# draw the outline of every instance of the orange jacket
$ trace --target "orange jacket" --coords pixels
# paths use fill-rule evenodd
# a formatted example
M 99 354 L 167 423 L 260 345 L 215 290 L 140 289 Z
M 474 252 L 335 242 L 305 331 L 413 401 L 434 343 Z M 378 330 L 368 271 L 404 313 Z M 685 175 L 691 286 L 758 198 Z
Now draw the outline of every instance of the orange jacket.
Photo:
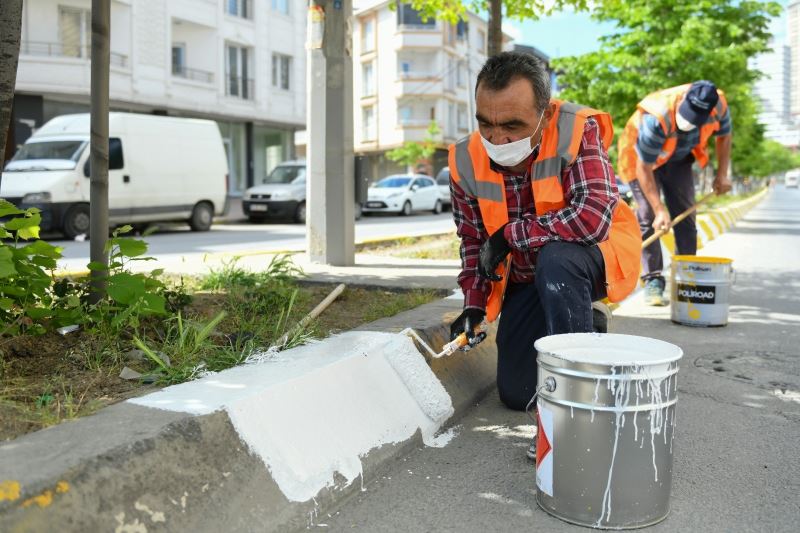
M 640 124 L 645 113 L 651 114 L 657 118 L 667 137 L 660 154 L 655 164 L 655 169 L 668 161 L 676 150 L 678 133 L 675 117 L 678 106 L 690 87 L 690 83 L 679 86 L 655 92 L 649 95 L 637 105 L 637 109 L 628 121 L 624 130 L 618 141 L 618 170 L 623 181 L 629 182 L 637 179 L 636 172 L 636 164 L 638 157 L 635 147 L 638 139 Z M 725 114 L 728 107 L 723 91 L 718 90 L 719 100 L 715 108 L 711 113 L 706 123 L 700 127 L 700 141 L 692 150 L 695 159 L 702 168 L 708 161 L 707 142 L 714 132 L 718 131 L 720 127 L 719 119 Z
M 606 113 L 567 102 L 552 100 L 555 112 L 543 134 L 539 153 L 531 168 L 532 189 L 536 213 L 540 215 L 566 207 L 565 194 L 561 181 L 562 172 L 575 161 L 583 135 L 586 118 L 591 116 L 598 122 L 603 143 L 607 147 L 613 139 L 613 126 L 610 116 Z M 449 150 L 449 166 L 452 179 L 459 184 L 466 194 L 477 199 L 485 229 L 491 235 L 508 222 L 508 216 L 503 175 L 491 169 L 489 158 L 477 131 L 452 145 Z M 634 214 L 624 202 L 619 201 L 613 213 L 610 233 L 607 239 L 599 245 L 604 258 L 608 299 L 614 302 L 621 301 L 630 294 L 637 282 L 640 268 L 641 234 Z M 486 319 L 492 323 L 499 315 L 507 281 L 508 259 L 498 266 L 497 273 L 504 277 L 501 282 L 492 282 L 491 291 L 486 308 Z

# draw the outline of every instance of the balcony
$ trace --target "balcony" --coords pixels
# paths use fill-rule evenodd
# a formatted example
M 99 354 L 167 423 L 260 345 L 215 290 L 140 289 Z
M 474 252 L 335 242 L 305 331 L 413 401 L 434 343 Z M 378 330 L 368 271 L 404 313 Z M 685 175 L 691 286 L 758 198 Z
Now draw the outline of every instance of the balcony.
M 80 59 L 89 61 L 91 56 L 91 46 L 73 45 L 67 45 L 60 43 L 33 41 L 23 41 L 20 45 L 20 55 L 36 56 L 43 57 L 56 57 Z M 110 64 L 117 67 L 123 68 L 127 68 L 128 64 L 128 56 L 120 53 L 110 52 Z
M 405 24 L 398 26 L 398 30 L 394 37 L 394 49 L 399 50 L 407 48 L 425 48 L 438 49 L 442 47 L 443 43 L 443 36 L 441 30 L 433 26 L 421 26 Z
M 172 75 L 175 77 L 181 78 L 202 83 L 212 84 L 214 81 L 214 73 L 198 69 L 188 68 L 184 66 L 173 64 L 172 67 Z
M 226 96 L 238 98 L 245 100 L 253 100 L 255 96 L 254 84 L 254 80 L 252 79 L 235 76 L 228 74 L 226 77 Z

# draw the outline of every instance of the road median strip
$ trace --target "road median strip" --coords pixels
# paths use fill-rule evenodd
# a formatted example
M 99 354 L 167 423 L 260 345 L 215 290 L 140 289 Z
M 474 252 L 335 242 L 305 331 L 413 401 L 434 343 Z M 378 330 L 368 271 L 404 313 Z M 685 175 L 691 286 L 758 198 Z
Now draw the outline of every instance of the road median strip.
M 320 342 L 277 354 L 275 358 L 261 364 L 241 366 L 106 408 L 97 414 L 27 435 L 0 445 L 4 470 L 0 493 L 0 531 L 45 530 L 58 522 L 63 531 L 103 530 L 144 525 L 149 530 L 239 530 L 284 531 L 308 527 L 320 514 L 378 477 L 390 461 L 421 445 L 443 445 L 448 437 L 436 436 L 444 424 L 453 422 L 493 387 L 496 355 L 492 338 L 470 352 L 433 360 L 420 353 L 410 338 L 397 332 L 411 325 L 430 344 L 437 346 L 447 341 L 449 321 L 460 311 L 460 299 L 443 299 Z M 52 487 L 69 487 L 60 493 Z

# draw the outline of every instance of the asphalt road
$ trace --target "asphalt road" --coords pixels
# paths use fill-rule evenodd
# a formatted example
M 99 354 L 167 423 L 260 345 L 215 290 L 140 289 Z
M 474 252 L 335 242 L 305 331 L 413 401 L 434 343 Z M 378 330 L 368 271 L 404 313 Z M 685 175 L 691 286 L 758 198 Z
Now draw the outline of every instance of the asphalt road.
M 710 244 L 699 254 L 732 257 L 737 272 L 728 326 L 720 328 L 688 328 L 669 321 L 669 308 L 646 308 L 639 296 L 624 304 L 615 315 L 611 331 L 647 336 L 678 344 L 684 351 L 678 383 L 677 428 L 673 466 L 672 509 L 668 518 L 649 531 L 737 532 L 796 531 L 800 513 L 800 321 L 800 190 L 777 189 L 733 229 Z M 454 425 L 457 436 L 444 448 L 421 448 L 397 462 L 379 479 L 368 481 L 363 492 L 329 515 L 318 516 L 313 525 L 331 531 L 425 531 L 446 532 L 587 531 L 547 515 L 535 503 L 535 472 L 524 456 L 532 431 L 528 417 L 505 409 L 493 393 Z
M 305 250 L 306 229 L 305 225 L 280 222 L 265 222 L 258 224 L 242 223 L 216 224 L 207 232 L 191 232 L 188 226 L 180 225 L 162 226 L 157 233 L 144 238 L 148 244 L 148 254 L 157 259 L 180 256 L 190 259 L 213 253 L 265 251 Z M 455 229 L 451 212 L 446 212 L 438 215 L 428 214 L 413 214 L 408 217 L 381 215 L 367 216 L 356 222 L 355 233 L 356 241 L 402 236 L 412 236 L 447 232 Z M 63 259 L 60 263 L 61 267 L 68 270 L 82 270 L 89 261 L 89 241 L 82 242 L 65 240 L 58 235 L 44 236 L 54 244 L 63 247 Z

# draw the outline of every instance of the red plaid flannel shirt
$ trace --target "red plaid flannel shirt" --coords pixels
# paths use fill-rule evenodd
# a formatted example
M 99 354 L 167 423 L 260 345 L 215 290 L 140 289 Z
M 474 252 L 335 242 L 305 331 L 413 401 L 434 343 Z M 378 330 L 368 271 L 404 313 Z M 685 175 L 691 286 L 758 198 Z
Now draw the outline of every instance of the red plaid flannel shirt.
M 619 198 L 613 170 L 601 141 L 597 122 L 590 117 L 586 121 L 580 148 L 574 163 L 563 171 L 562 176 L 566 205 L 563 209 L 540 216 L 536 215 L 530 179 L 530 167 L 539 152 L 534 152 L 529 159 L 528 169 L 524 175 L 509 174 L 501 167 L 495 168 L 503 173 L 509 222 L 503 233 L 512 250 L 511 283 L 533 283 L 538 250 L 548 242 L 557 240 L 580 243 L 589 246 L 603 242 L 608 236 L 613 211 Z M 451 179 L 451 189 L 453 216 L 461 242 L 460 251 L 463 268 L 457 279 L 465 295 L 465 307 L 485 309 L 491 282 L 478 276 L 477 270 L 479 251 L 482 244 L 489 236 L 483 224 L 477 199 L 466 196 L 462 188 Z

